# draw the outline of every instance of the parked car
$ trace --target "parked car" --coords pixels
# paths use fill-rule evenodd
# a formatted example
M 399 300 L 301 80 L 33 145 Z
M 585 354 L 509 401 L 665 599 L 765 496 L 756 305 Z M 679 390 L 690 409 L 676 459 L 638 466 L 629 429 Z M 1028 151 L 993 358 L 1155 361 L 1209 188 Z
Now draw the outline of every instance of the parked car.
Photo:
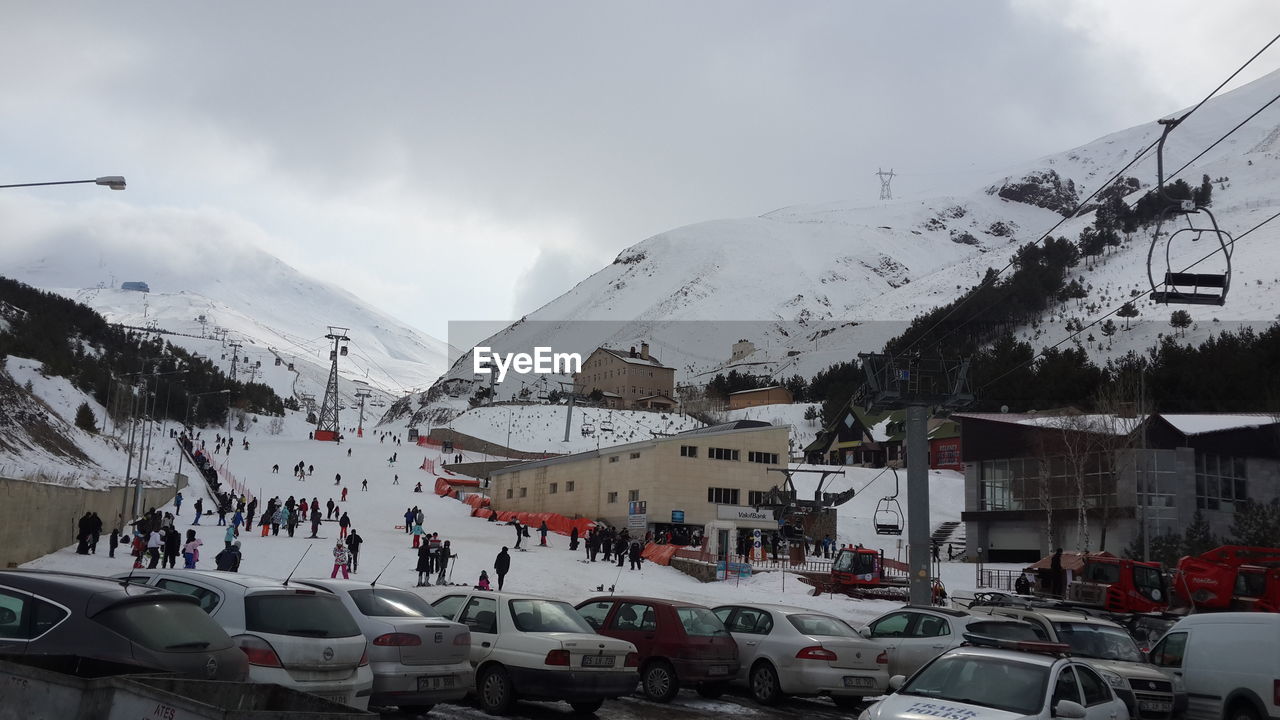
M 425 713 L 436 703 L 461 699 L 474 689 L 474 673 L 469 660 L 471 642 L 469 630 L 465 626 L 444 617 L 422 597 L 402 589 L 351 580 L 309 579 L 294 582 L 330 592 L 340 599 L 355 620 L 369 643 L 368 650 L 373 677 L 373 686 L 369 704 L 376 706 L 397 706 L 404 712 Z
M 890 675 L 910 675 L 934 657 L 963 643 L 965 633 L 997 638 L 1030 641 L 1048 639 L 1043 631 L 1027 623 L 1008 618 L 939 607 L 907 605 L 883 615 L 858 630 L 861 635 L 878 643 L 888 654 L 888 671 Z
M 1257 612 L 1195 613 L 1179 620 L 1151 650 L 1150 655 L 1153 664 L 1168 674 L 1170 679 L 1184 684 L 1188 700 L 1185 716 L 1190 720 L 1263 720 L 1280 717 L 1280 634 L 1280 614 Z
M 248 678 L 248 661 L 225 631 L 201 611 L 192 598 L 150 588 L 137 587 L 102 578 L 76 574 L 26 570 L 4 570 L 0 572 L 0 653 L 13 654 L 72 655 L 139 665 L 198 679 L 240 681 Z
M 864 638 L 844 620 L 815 610 L 775 604 L 742 604 L 717 607 L 712 611 L 725 625 L 737 644 L 741 666 L 736 679 L 746 683 L 755 699 L 765 705 L 775 704 L 788 695 L 829 695 L 839 708 L 853 708 L 860 704 L 865 696 L 883 695 L 888 685 L 887 654 L 878 644 Z
M 1116 623 L 1084 612 L 1059 609 L 1040 609 L 1005 607 L 992 607 L 983 611 L 1031 623 L 1044 632 L 1051 641 L 1067 644 L 1073 656 L 1082 659 L 1096 669 L 1124 702 L 1131 718 L 1143 720 L 1165 720 L 1186 704 L 1185 696 L 1178 702 L 1173 682 L 1148 661 L 1127 630 Z
M 468 627 L 471 633 L 470 663 L 475 669 L 477 699 L 481 707 L 490 714 L 505 714 L 518 699 L 567 701 L 577 713 L 593 713 L 607 700 L 633 693 L 638 683 L 639 656 L 631 643 L 597 635 L 578 612 L 566 602 L 529 595 L 486 591 L 447 594 L 432 602 L 438 611 Z
M 119 576 L 122 580 L 153 586 L 195 597 L 200 605 L 230 636 L 249 659 L 249 677 L 253 682 L 274 683 L 362 709 L 368 707 L 373 681 L 363 633 L 341 601 L 331 593 L 298 585 L 287 586 L 277 579 L 214 571 L 149 569 Z
M 1064 644 L 995 641 L 996 647 L 972 645 L 950 650 L 931 660 L 907 681 L 901 676 L 892 677 L 889 685 L 897 691 L 870 707 L 860 715 L 859 720 L 918 720 L 923 717 L 944 718 L 955 720 L 1010 720 L 1014 718 L 1041 720 L 1129 720 L 1125 705 L 1113 692 L 1110 685 L 1089 665 L 1066 654 Z
M 687 602 L 632 596 L 602 596 L 588 599 L 577 606 L 583 617 L 600 634 L 633 643 L 639 652 L 642 687 L 645 696 L 659 702 L 668 702 L 675 698 L 681 686 L 694 687 L 701 696 L 712 698 L 720 697 L 739 670 L 738 647 L 720 619 L 708 608 Z

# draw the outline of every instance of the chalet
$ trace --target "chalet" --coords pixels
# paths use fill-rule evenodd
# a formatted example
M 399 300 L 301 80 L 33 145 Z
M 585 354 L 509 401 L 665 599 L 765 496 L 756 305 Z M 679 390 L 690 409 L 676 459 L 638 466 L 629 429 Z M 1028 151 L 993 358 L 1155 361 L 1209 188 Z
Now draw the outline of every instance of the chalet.
M 598 393 L 606 407 L 624 409 L 669 409 L 675 407 L 674 394 L 674 368 L 665 366 L 649 353 L 649 343 L 642 343 L 639 350 L 633 347 L 626 351 L 599 346 L 583 363 L 581 370 L 573 375 L 574 393 L 581 395 Z

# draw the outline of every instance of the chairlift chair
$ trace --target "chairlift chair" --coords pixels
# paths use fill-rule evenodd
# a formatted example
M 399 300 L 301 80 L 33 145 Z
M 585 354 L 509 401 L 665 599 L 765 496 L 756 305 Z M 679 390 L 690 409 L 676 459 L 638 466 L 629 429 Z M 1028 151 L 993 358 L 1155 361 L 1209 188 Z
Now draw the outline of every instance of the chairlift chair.
M 1148 255 L 1148 276 L 1151 287 L 1151 298 L 1156 304 L 1223 305 L 1230 286 L 1231 262 L 1234 239 L 1228 232 L 1221 230 L 1214 215 L 1205 207 L 1196 206 L 1192 200 L 1170 198 L 1165 192 L 1163 162 L 1164 143 L 1168 135 L 1180 120 L 1160 120 L 1164 128 L 1157 148 L 1158 194 L 1168 204 L 1159 212 Z M 1206 235 L 1218 243 L 1222 256 L 1219 272 L 1197 272 L 1175 271 L 1172 265 L 1172 251 L 1175 241 L 1197 242 Z M 1160 241 L 1160 231 L 1165 222 L 1178 216 L 1185 218 L 1188 227 L 1178 229 L 1168 235 L 1165 241 L 1165 265 L 1162 283 L 1156 283 L 1153 262 L 1157 245 Z M 1206 217 L 1208 222 L 1195 223 L 1191 220 L 1193 215 Z
M 903 515 L 901 506 L 897 498 L 899 491 L 899 479 L 895 468 L 888 468 L 893 472 L 895 483 L 894 493 L 879 500 L 873 515 L 873 523 L 876 534 L 900 536 L 903 531 L 902 519 Z
M 600 425 L 600 431 L 606 433 L 614 433 L 614 427 L 611 420 L 604 420 Z
M 581 434 L 585 437 L 594 435 L 595 431 L 595 427 L 593 423 L 588 422 L 584 422 L 581 427 Z

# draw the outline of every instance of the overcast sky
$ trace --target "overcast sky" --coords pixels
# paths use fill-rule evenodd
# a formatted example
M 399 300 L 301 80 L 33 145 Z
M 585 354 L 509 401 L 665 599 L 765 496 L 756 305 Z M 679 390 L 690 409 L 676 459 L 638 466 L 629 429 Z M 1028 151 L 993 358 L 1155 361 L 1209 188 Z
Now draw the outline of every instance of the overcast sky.
M 707 219 L 755 215 L 791 204 L 844 200 L 876 202 L 878 166 L 895 168 L 899 196 L 936 190 L 961 177 L 1068 148 L 1194 103 L 1280 29 L 1280 3 L 1270 0 L 863 2 L 599 2 L 57 2 L 8 0 L 0 27 L 0 184 L 124 174 L 130 183 L 125 194 L 90 188 L 51 188 L 30 193 L 33 200 L 71 204 L 118 203 L 171 215 L 176 210 L 255 229 L 265 249 L 305 272 L 341 285 L 387 312 L 444 339 L 447 320 L 518 319 L 610 261 L 620 250 L 660 231 Z M 1280 48 L 1272 48 L 1234 86 L 1280 67 Z M 94 232 L 127 233 L 129 228 L 106 226 Z

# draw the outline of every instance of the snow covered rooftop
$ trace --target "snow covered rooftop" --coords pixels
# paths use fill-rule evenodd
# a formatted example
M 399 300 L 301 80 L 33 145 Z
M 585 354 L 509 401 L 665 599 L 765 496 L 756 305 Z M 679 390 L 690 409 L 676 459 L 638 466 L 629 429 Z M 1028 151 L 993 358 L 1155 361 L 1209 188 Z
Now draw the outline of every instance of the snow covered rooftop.
M 1194 435 L 1238 429 L 1256 428 L 1280 423 L 1280 416 L 1263 413 L 1246 413 L 1242 414 L 1161 414 L 1160 417 L 1185 435 Z
M 603 351 L 627 363 L 659 368 L 667 368 L 652 355 L 646 359 L 638 354 L 632 358 L 629 352 L 600 346 L 599 350 Z

